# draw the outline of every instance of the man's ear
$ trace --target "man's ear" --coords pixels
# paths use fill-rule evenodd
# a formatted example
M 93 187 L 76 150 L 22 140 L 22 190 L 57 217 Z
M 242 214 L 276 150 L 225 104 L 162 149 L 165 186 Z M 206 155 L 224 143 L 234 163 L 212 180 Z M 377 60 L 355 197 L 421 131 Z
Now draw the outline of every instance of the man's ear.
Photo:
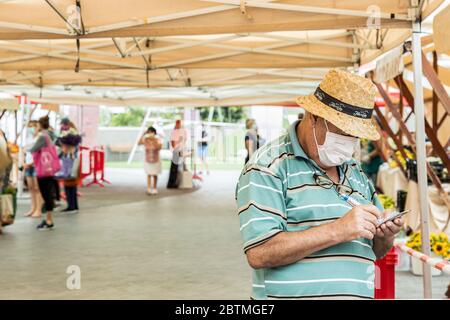
M 309 113 L 308 113 L 311 123 L 313 127 L 316 125 L 317 121 L 317 116 L 313 115 L 315 114 Z

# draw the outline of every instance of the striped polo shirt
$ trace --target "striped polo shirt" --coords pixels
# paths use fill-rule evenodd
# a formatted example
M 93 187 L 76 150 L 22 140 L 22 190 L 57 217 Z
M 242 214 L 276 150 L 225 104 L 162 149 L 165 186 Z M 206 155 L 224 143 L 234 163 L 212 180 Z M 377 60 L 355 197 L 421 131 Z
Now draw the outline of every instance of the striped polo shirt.
M 236 197 L 244 252 L 267 241 L 281 232 L 301 231 L 333 221 L 345 215 L 352 207 L 339 196 L 335 188 L 326 189 L 316 184 L 313 177 L 313 173 L 326 174 L 304 151 L 299 144 L 296 131 L 298 120 L 288 128 L 288 133 L 257 150 L 242 171 L 236 189 Z M 295 263 L 279 267 L 253 270 L 253 281 L 252 298 L 256 299 L 353 298 L 374 298 L 375 256 L 372 247 L 372 241 L 362 238 L 353 241 L 339 244 L 316 252 Z M 349 186 L 357 192 L 351 195 L 362 204 L 371 203 L 382 209 L 372 184 L 364 174 L 358 162 L 351 160 L 338 167 L 340 175 L 341 183 Z

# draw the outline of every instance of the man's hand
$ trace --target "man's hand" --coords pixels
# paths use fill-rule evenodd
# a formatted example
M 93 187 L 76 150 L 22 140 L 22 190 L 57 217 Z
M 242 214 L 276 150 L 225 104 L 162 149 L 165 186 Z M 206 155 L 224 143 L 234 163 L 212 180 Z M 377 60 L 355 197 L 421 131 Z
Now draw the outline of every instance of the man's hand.
M 385 241 L 389 241 L 394 239 L 395 235 L 400 231 L 404 223 L 404 221 L 403 217 L 400 217 L 393 220 L 394 221 L 389 221 L 377 227 L 376 234 L 376 238 L 380 239 L 384 239 Z
M 383 258 L 392 247 L 394 242 L 395 235 L 399 232 L 401 228 L 404 223 L 403 217 L 399 217 L 391 221 L 384 223 L 377 228 L 376 235 L 374 239 L 373 245 L 373 249 L 377 259 Z
M 337 232 L 340 235 L 342 242 L 347 242 L 362 237 L 371 240 L 374 238 L 377 232 L 377 219 L 381 217 L 381 213 L 375 205 L 359 205 L 354 207 L 344 216 L 334 222 Z

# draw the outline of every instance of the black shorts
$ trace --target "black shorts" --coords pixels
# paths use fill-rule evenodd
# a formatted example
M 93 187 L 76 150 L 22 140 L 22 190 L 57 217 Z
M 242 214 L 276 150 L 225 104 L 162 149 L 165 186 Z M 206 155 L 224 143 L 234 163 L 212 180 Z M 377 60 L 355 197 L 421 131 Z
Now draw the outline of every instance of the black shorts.
M 46 212 L 53 211 L 54 207 L 54 196 L 55 188 L 54 190 L 55 182 L 53 177 L 47 177 L 41 178 L 37 177 L 39 188 L 43 199 L 44 201 Z

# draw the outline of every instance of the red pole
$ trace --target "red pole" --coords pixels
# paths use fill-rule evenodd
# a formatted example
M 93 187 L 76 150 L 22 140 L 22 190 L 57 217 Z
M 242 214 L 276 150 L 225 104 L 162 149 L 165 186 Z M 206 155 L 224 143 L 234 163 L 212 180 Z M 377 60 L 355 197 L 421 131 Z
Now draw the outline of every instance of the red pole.
M 376 261 L 376 271 L 375 281 L 376 285 L 375 292 L 375 299 L 395 299 L 395 266 L 398 261 L 398 257 L 396 252 L 394 248 L 391 249 L 384 258 Z
M 99 149 L 100 149 L 99 154 L 100 159 L 99 160 L 99 169 L 101 172 L 101 176 L 100 181 L 110 184 L 110 182 L 109 181 L 105 179 L 105 151 L 103 146 L 100 146 Z
M 89 148 L 88 147 L 80 146 L 79 150 L 80 166 L 79 170 L 80 178 L 80 185 L 82 188 L 83 184 L 83 179 L 91 174 L 91 166 L 89 163 L 89 172 L 85 173 L 83 171 L 83 164 L 84 154 L 85 152 L 89 152 Z

